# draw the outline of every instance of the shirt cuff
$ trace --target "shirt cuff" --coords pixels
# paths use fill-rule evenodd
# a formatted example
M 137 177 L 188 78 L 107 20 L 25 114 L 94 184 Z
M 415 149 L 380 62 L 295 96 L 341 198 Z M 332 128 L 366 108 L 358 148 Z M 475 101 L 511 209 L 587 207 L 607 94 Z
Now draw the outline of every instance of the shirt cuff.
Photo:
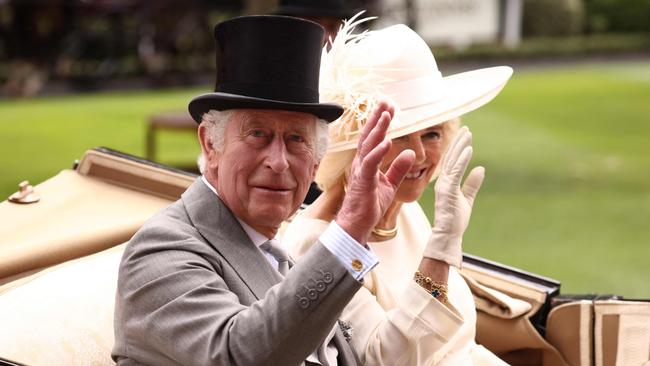
M 373 269 L 379 262 L 378 258 L 370 249 L 366 249 L 361 245 L 339 226 L 336 222 L 332 222 L 328 227 L 321 235 L 319 240 L 332 254 L 338 258 L 341 263 L 356 280 L 361 282 L 367 272 Z

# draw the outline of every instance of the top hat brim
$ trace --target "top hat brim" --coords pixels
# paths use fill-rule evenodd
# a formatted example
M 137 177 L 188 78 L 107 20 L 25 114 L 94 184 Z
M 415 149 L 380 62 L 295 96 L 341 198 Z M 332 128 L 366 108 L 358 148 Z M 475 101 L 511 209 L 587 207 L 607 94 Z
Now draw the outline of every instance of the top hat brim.
M 291 6 L 280 6 L 273 14 L 280 15 L 290 16 L 297 17 L 329 17 L 342 19 L 346 18 L 350 18 L 353 14 L 353 12 L 347 9 L 339 9 L 335 8 L 329 9 L 316 9 L 311 7 Z
M 214 92 L 198 96 L 191 100 L 188 107 L 190 115 L 197 123 L 201 122 L 203 114 L 211 110 L 250 109 L 264 109 L 300 112 L 311 114 L 328 122 L 331 122 L 339 118 L 343 112 L 343 108 L 339 105 L 334 103 L 303 103 L 287 102 L 258 98 L 220 92 Z

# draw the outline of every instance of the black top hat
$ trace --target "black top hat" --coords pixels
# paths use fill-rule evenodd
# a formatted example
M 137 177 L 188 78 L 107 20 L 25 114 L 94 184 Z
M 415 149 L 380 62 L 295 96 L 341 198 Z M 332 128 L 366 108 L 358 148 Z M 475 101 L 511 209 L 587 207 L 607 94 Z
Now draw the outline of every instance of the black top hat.
M 343 112 L 341 105 L 330 103 L 319 103 L 319 76 L 323 29 L 316 23 L 292 17 L 263 15 L 265 16 L 244 16 L 222 22 L 215 27 L 217 74 L 215 92 L 197 96 L 189 104 L 189 111 L 194 120 L 200 123 L 202 115 L 212 109 L 218 110 L 237 109 L 276 109 L 309 113 L 330 122 L 338 118 Z
M 279 8 L 274 12 L 279 15 L 283 15 L 301 17 L 319 17 L 317 16 L 332 17 L 341 19 L 344 18 L 348 18 L 352 16 L 352 12 L 348 7 L 345 0 L 281 0 Z

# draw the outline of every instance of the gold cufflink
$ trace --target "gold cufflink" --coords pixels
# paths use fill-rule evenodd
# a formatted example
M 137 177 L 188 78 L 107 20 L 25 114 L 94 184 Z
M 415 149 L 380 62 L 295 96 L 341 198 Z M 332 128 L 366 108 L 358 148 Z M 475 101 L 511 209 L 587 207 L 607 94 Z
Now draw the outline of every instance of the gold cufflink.
M 360 260 L 356 259 L 354 259 L 351 263 L 353 269 L 358 272 L 362 270 L 363 266 L 363 265 Z

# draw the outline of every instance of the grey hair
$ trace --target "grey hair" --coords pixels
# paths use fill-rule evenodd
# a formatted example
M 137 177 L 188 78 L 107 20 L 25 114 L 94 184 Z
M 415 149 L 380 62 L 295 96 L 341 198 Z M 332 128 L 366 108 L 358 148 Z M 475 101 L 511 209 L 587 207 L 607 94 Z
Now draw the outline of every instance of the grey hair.
M 220 151 L 223 149 L 225 138 L 225 128 L 233 113 L 233 110 L 218 111 L 216 110 L 211 110 L 203 115 L 201 124 L 205 124 L 208 134 L 212 141 L 212 145 L 215 150 Z
M 211 110 L 203 115 L 201 124 L 205 125 L 208 133 L 212 141 L 213 148 L 218 151 L 222 151 L 225 141 L 225 130 L 227 123 L 232 117 L 234 110 L 227 110 L 223 111 Z M 325 156 L 329 143 L 329 139 L 328 122 L 323 119 L 316 118 L 315 141 L 315 157 L 318 162 Z M 198 158 L 197 163 L 202 174 L 205 167 L 205 158 L 202 153 Z
M 316 137 L 315 141 L 316 153 L 316 159 L 319 163 L 322 160 L 326 153 L 330 142 L 329 133 L 328 123 L 325 119 L 316 118 Z

